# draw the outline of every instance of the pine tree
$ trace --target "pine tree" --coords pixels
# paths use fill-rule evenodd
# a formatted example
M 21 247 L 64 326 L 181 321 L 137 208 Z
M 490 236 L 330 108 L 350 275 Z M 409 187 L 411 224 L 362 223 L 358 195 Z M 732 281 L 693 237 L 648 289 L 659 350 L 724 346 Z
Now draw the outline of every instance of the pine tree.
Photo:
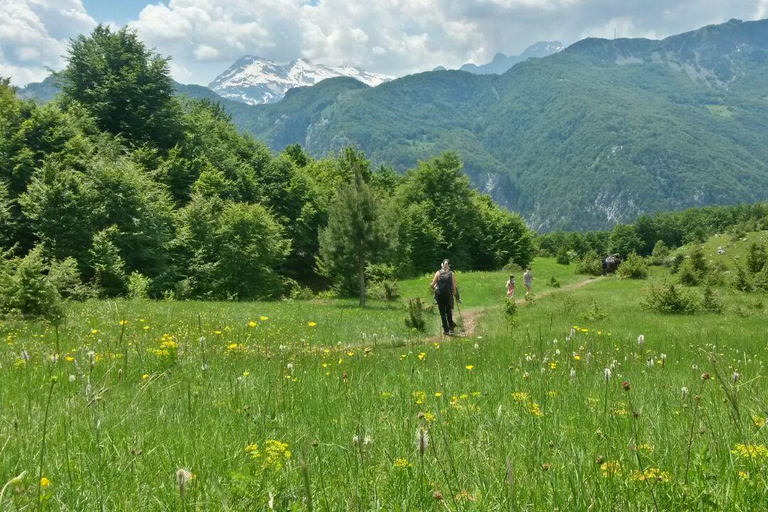
M 365 278 L 365 269 L 368 263 L 378 263 L 394 248 L 396 224 L 385 214 L 381 204 L 363 178 L 363 173 L 356 170 L 353 182 L 341 189 L 330 209 L 328 224 L 320 233 L 320 254 L 318 260 L 319 271 L 331 280 L 342 293 L 350 293 L 354 287 L 353 275 L 357 277 L 357 285 L 360 307 L 365 306 L 366 285 Z

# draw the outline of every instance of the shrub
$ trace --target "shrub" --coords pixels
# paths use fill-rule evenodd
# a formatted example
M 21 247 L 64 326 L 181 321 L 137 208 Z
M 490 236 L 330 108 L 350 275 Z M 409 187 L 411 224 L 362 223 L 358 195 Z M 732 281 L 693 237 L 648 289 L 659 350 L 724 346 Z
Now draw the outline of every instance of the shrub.
M 510 326 L 514 326 L 518 324 L 519 320 L 517 317 L 517 304 L 515 300 L 509 297 L 505 299 L 503 309 L 505 318 Z
M 548 284 L 554 288 L 561 288 L 561 285 L 555 276 L 551 276 L 551 277 L 548 282 Z
M 753 275 L 758 274 L 765 267 L 768 260 L 768 256 L 764 247 L 755 242 L 754 242 L 749 246 L 746 260 L 746 264 L 748 272 Z
M 56 288 L 62 298 L 67 299 L 81 301 L 92 297 L 95 295 L 93 290 L 82 282 L 77 262 L 74 258 L 70 257 L 60 261 L 51 261 L 48 273 L 48 279 Z
M 744 292 L 750 292 L 754 291 L 754 286 L 751 277 L 745 269 L 739 265 L 736 265 L 736 269 L 734 273 L 733 286 L 738 290 Z
M 3 269 L 0 269 L 0 283 L 2 287 L 0 291 L 0 308 L 6 312 L 16 313 L 27 316 L 35 316 L 44 318 L 51 321 L 57 321 L 63 314 L 61 297 L 57 289 L 47 276 L 49 269 L 46 265 L 40 250 L 37 246 L 23 258 L 9 261 L 3 259 Z
M 128 279 L 128 297 L 135 299 L 143 299 L 148 298 L 148 291 L 151 284 L 151 279 L 134 270 L 130 275 Z
M 596 301 L 593 300 L 592 305 L 589 309 L 585 311 L 583 315 L 582 315 L 585 320 L 591 322 L 604 320 L 608 317 L 608 313 L 604 310 L 600 309 Z
M 655 312 L 665 314 L 695 314 L 698 310 L 700 305 L 694 296 L 687 292 L 680 290 L 675 284 L 667 282 L 659 286 L 651 286 L 642 304 L 644 309 Z
M 590 251 L 577 261 L 575 272 L 577 274 L 592 275 L 597 276 L 602 274 L 602 262 L 596 251 Z
M 768 291 L 768 265 L 765 265 L 761 271 L 754 276 L 752 283 L 755 289 L 765 292 Z
M 708 286 L 714 286 L 723 285 L 725 282 L 725 277 L 728 272 L 728 268 L 721 260 L 717 260 L 712 266 L 709 273 L 705 276 L 704 281 Z
M 674 255 L 671 261 L 670 268 L 670 274 L 674 274 L 678 273 L 679 269 L 685 260 L 685 255 L 678 253 Z
M 724 310 L 724 306 L 717 293 L 709 286 L 704 288 L 702 301 L 701 306 L 704 311 L 715 313 L 720 313 Z
M 378 300 L 391 301 L 399 300 L 400 296 L 399 286 L 396 280 L 387 280 L 379 282 L 374 282 L 368 289 L 367 295 Z
M 405 319 L 405 324 L 409 329 L 414 330 L 414 329 L 420 332 L 424 331 L 426 327 L 426 322 L 423 316 L 423 303 L 421 298 L 407 300 L 407 315 Z
M 622 263 L 619 267 L 617 272 L 620 277 L 632 279 L 643 279 L 647 278 L 649 270 L 648 269 L 648 264 L 645 258 L 635 253 L 630 253 L 626 259 Z
M 94 272 L 94 283 L 100 295 L 108 297 L 121 296 L 127 292 L 127 277 L 125 271 L 125 265 L 113 240 L 117 235 L 117 230 L 114 226 L 94 235 L 92 247 L 90 251 L 91 264 Z
M 523 271 L 522 267 L 516 263 L 511 259 L 510 259 L 508 263 L 504 266 L 502 270 L 508 273 L 519 273 Z
M 664 264 L 670 253 L 670 250 L 662 240 L 658 240 L 653 249 L 651 257 L 653 265 L 659 266 Z
M 569 265 L 570 261 L 568 251 L 565 246 L 561 246 L 557 252 L 556 261 L 559 264 L 565 265 Z
M 680 267 L 677 273 L 679 282 L 686 286 L 697 286 L 701 279 L 701 275 L 696 270 L 693 264 L 690 259 L 686 259 Z
M 694 269 L 698 274 L 700 276 L 702 276 L 708 272 L 708 265 L 704 253 L 702 246 L 697 244 L 694 247 L 690 253 L 688 258 L 692 265 Z

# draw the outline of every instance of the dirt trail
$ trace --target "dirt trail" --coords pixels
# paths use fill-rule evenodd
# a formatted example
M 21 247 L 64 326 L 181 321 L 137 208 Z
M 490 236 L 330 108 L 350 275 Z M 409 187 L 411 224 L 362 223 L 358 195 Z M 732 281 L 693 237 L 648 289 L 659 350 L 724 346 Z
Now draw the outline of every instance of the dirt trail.
M 462 332 L 456 334 L 456 337 L 474 337 L 479 321 L 492 306 L 473 308 L 461 311 L 461 315 L 458 314 L 458 310 L 454 311 L 454 320 L 458 319 L 463 320 L 463 329 L 458 329 Z M 559 288 L 550 289 L 534 295 L 534 299 L 538 299 L 549 296 L 581 288 L 587 285 L 594 283 L 603 279 L 602 277 L 594 277 Z M 438 335 L 424 339 L 424 343 L 433 343 L 447 340 L 450 338 L 442 335 Z M 516 304 L 521 305 L 526 302 L 524 298 L 516 299 Z

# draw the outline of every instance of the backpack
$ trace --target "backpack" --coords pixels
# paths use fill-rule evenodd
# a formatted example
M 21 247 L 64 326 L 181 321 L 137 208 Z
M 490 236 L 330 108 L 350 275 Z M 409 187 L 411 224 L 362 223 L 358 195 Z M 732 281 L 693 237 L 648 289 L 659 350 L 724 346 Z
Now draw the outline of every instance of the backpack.
M 453 289 L 453 277 L 451 271 L 441 271 L 439 276 L 435 293 L 436 298 L 446 298 L 452 295 Z

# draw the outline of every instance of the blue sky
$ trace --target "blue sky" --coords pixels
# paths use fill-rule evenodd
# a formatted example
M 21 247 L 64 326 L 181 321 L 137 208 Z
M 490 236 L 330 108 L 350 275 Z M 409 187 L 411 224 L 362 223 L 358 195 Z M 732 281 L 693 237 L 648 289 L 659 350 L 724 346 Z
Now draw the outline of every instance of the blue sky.
M 427 70 L 440 65 L 454 69 L 467 62 L 488 63 L 497 51 L 515 55 L 538 41 L 559 41 L 567 45 L 586 37 L 636 37 L 659 38 L 734 19 L 748 20 L 768 18 L 768 0 L 159 0 L 152 2 L 140 0 L 0 0 L 0 76 L 9 76 L 16 86 L 44 79 L 51 70 L 62 69 L 69 39 L 91 31 L 98 22 L 131 26 L 150 47 L 171 58 L 172 73 L 176 81 L 206 85 L 243 55 L 253 55 L 281 62 L 302 58 L 329 65 L 351 65 L 374 72 L 397 76 Z

